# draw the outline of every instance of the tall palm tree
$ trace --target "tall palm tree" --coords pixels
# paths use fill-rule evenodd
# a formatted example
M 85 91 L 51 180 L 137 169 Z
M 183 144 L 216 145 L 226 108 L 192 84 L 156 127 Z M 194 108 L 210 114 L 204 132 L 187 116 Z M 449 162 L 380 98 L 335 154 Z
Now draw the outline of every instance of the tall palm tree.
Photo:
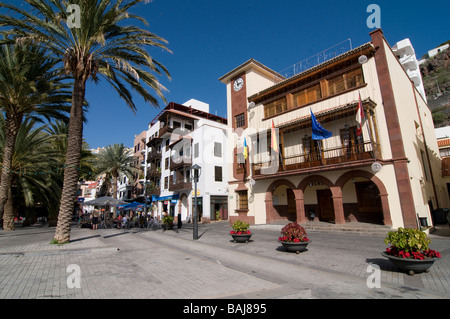
M 43 116 L 48 119 L 53 116 L 64 118 L 63 105 L 70 100 L 70 94 L 64 89 L 69 85 L 61 83 L 60 71 L 54 69 L 56 61 L 50 58 L 45 50 L 32 45 L 12 44 L 2 44 L 0 48 L 0 109 L 5 115 L 5 140 L 4 144 L 0 186 L 0 218 L 3 214 L 3 209 L 8 197 L 8 192 L 11 187 L 11 167 L 16 138 L 25 115 L 30 116 Z M 12 225 L 8 221 L 4 230 L 14 230 L 8 227 Z M 66 107 L 66 111 L 70 110 Z
M 37 121 L 30 118 L 25 118 L 18 132 L 15 146 L 12 158 L 11 168 L 10 172 L 12 181 L 4 211 L 4 220 L 3 227 L 9 229 L 14 229 L 14 222 L 15 212 L 18 208 L 30 211 L 34 209 L 37 203 L 41 204 L 50 212 L 58 209 L 58 205 L 62 184 L 62 177 L 59 177 L 58 169 L 61 167 L 58 161 L 58 151 L 51 147 L 51 142 L 54 137 L 46 132 L 47 125 L 37 126 Z M 0 113 L 0 148 L 4 148 L 7 138 L 5 134 L 5 117 Z M 0 153 L 0 160 L 2 156 Z
M 44 44 L 58 58 L 63 62 L 63 68 L 74 81 L 69 127 L 68 148 L 63 189 L 57 227 L 55 234 L 55 242 L 62 243 L 70 241 L 70 226 L 73 204 L 76 197 L 76 188 L 78 180 L 78 171 L 81 155 L 83 124 L 82 118 L 83 112 L 82 105 L 85 98 L 87 80 L 99 81 L 100 76 L 109 83 L 132 110 L 136 110 L 132 94 L 126 86 L 129 86 L 154 107 L 159 105 L 157 97 L 153 96 L 153 92 L 166 103 L 163 93 L 165 89 L 160 83 L 154 74 L 170 76 L 168 70 L 151 56 L 147 49 L 154 47 L 169 51 L 166 46 L 167 40 L 139 27 L 127 24 L 131 19 L 147 24 L 143 18 L 130 12 L 130 9 L 135 9 L 137 5 L 148 0 L 25 0 L 32 8 L 23 8 L 0 2 L 0 8 L 6 8 L 11 15 L 0 15 L 0 27 L 11 27 L 10 34 L 14 34 L 16 39 L 22 41 L 33 40 Z M 67 21 L 74 14 L 79 14 L 79 25 L 74 27 Z M 73 14 L 72 8 L 80 8 Z
M 101 151 L 97 157 L 96 162 L 95 170 L 98 175 L 106 174 L 106 176 L 110 176 L 112 179 L 113 197 L 117 199 L 117 191 L 118 179 L 121 174 L 125 175 L 129 180 L 133 180 L 135 175 L 139 170 L 135 167 L 135 163 L 136 159 L 129 150 L 122 144 L 116 144 L 107 147 Z

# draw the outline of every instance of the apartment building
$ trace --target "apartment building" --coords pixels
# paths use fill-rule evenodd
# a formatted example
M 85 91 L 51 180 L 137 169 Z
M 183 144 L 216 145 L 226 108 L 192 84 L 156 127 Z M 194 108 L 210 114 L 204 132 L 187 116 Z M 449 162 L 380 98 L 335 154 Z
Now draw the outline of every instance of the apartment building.
M 232 156 L 229 166 L 229 221 L 244 220 L 252 224 L 265 224 L 279 220 L 304 222 L 311 218 L 338 224 L 361 222 L 388 225 L 394 227 L 418 227 L 419 218 L 426 218 L 428 225 L 432 224 L 430 211 L 446 204 L 447 191 L 442 182 L 439 153 L 431 113 L 425 101 L 380 30 L 370 33 L 371 41 L 288 78 L 284 77 L 252 58 L 218 79 L 227 86 L 228 127 L 236 132 L 237 142 L 231 140 L 228 149 Z M 329 135 L 319 139 L 313 127 L 320 125 Z
M 135 174 L 134 179 L 134 186 L 132 190 L 132 197 L 136 199 L 144 195 L 144 186 L 145 180 L 144 176 L 145 164 L 146 139 L 147 135 L 147 131 L 145 130 L 139 134 L 135 135 L 134 142 L 134 152 L 133 156 L 136 158 L 135 167 L 139 169 L 139 172 Z
M 184 222 L 192 222 L 195 200 L 194 190 L 195 186 L 193 177 L 196 173 L 191 168 L 196 164 L 200 166 L 199 177 L 197 185 L 197 209 L 199 221 L 207 221 L 228 218 L 227 199 L 227 168 L 225 164 L 225 153 L 227 120 L 216 115 L 209 113 L 209 105 L 200 101 L 193 99 L 183 104 L 171 103 L 150 123 L 147 133 L 146 165 L 145 170 L 147 197 L 152 199 L 152 206 L 150 210 L 154 216 L 161 217 L 165 212 L 176 218 L 180 218 Z

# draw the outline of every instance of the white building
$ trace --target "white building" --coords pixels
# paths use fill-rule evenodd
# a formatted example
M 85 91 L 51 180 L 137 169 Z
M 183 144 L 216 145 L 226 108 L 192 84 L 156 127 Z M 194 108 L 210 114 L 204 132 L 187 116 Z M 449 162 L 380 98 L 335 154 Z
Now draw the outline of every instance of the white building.
M 441 52 L 449 48 L 450 46 L 449 44 L 445 44 L 445 45 L 438 47 L 429 51 L 428 52 L 429 58 L 431 58 L 435 56 Z
M 145 174 L 147 182 L 147 196 L 153 200 L 151 211 L 154 215 L 160 218 L 165 211 L 174 217 L 176 221 L 180 218 L 183 222 L 192 221 L 194 206 L 194 185 L 192 166 L 197 163 L 201 168 L 199 179 L 197 185 L 197 205 L 199 221 L 207 221 L 228 218 L 227 201 L 227 172 L 225 151 L 227 120 L 209 113 L 209 105 L 193 99 L 181 105 L 171 102 L 149 125 L 147 133 L 147 145 Z
M 414 84 L 416 88 L 423 97 L 425 101 L 427 100 L 424 88 L 422 77 L 419 66 L 419 63 L 416 57 L 415 51 L 409 39 L 405 39 L 396 43 L 392 48 L 393 52 L 397 55 L 402 66 L 408 76 Z

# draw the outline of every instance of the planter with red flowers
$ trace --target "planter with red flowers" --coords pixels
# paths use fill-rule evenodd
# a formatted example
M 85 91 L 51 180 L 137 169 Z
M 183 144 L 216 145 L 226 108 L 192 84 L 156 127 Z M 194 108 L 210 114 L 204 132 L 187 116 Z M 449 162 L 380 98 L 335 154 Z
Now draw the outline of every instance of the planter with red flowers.
M 424 232 L 417 229 L 411 229 L 399 228 L 398 231 L 389 232 L 385 240 L 385 244 L 391 244 L 382 255 L 390 260 L 391 263 L 400 269 L 405 271 L 411 276 L 417 273 L 429 272 L 429 270 L 433 265 L 436 259 L 441 257 L 440 253 L 429 248 L 431 241 Z
M 239 220 L 234 223 L 232 227 L 233 229 L 230 233 L 230 234 L 235 242 L 240 243 L 247 243 L 249 242 L 251 237 L 252 237 L 252 233 L 248 229 L 250 225 L 246 223 Z
M 282 244 L 286 251 L 290 252 L 294 252 L 298 254 L 301 252 L 305 251 L 307 246 L 311 242 L 307 236 L 306 230 L 296 222 L 288 224 L 284 227 L 283 227 L 281 232 L 282 236 L 279 238 L 279 242 Z

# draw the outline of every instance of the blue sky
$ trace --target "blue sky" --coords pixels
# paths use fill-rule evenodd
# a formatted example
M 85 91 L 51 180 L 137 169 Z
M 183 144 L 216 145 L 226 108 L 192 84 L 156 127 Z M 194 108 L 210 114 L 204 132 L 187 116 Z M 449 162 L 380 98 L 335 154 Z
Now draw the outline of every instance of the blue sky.
M 210 105 L 210 111 L 226 118 L 226 94 L 225 85 L 218 81 L 219 77 L 251 58 L 256 60 L 279 72 L 336 44 L 350 38 L 354 48 L 371 40 L 369 34 L 372 30 L 367 27 L 366 21 L 370 14 L 365 11 L 370 3 L 378 4 L 381 9 L 381 27 L 388 42 L 392 45 L 405 38 L 410 38 L 419 58 L 429 50 L 450 39 L 448 20 L 450 5 L 449 0 L 425 1 L 351 1 L 249 0 L 154 0 L 147 4 L 141 4 L 137 12 L 149 22 L 148 29 L 169 41 L 168 47 L 173 53 L 163 52 L 159 49 L 152 49 L 151 54 L 170 70 L 172 81 L 160 76 L 160 81 L 169 91 L 166 96 L 168 102 L 184 103 L 193 97 Z M 87 89 L 87 97 L 91 106 L 87 117 L 88 121 L 84 129 L 84 138 L 92 148 L 107 146 L 116 143 L 122 143 L 129 147 L 133 146 L 134 135 L 146 130 L 149 123 L 160 111 L 145 103 L 136 96 L 138 110 L 135 115 L 105 83 L 97 85 L 90 83 Z M 167 106 L 161 101 L 161 108 Z

